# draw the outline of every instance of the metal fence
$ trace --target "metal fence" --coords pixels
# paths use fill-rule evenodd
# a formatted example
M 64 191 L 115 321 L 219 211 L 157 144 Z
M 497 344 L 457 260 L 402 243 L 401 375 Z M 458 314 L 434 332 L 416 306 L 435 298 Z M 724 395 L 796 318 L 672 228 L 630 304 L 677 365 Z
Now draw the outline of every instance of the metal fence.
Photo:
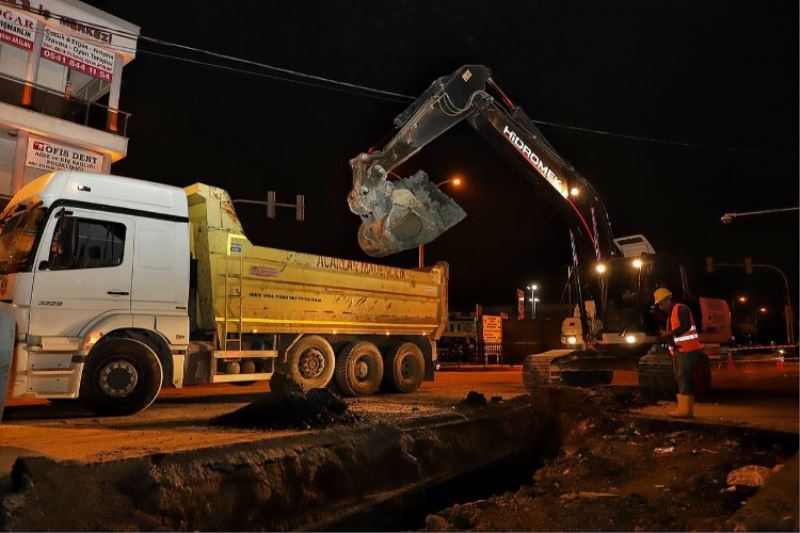
M 37 112 L 121 136 L 126 136 L 130 113 L 117 110 L 96 102 L 88 101 L 4 74 L 0 74 L 0 102 L 16 105 Z
M 440 364 L 453 366 L 466 365 L 509 365 L 522 364 L 525 356 L 537 352 L 538 343 L 531 343 L 527 346 L 513 346 L 509 343 L 488 343 L 480 342 L 476 344 L 444 344 L 439 346 L 437 360 Z M 521 352 L 525 355 L 520 356 Z

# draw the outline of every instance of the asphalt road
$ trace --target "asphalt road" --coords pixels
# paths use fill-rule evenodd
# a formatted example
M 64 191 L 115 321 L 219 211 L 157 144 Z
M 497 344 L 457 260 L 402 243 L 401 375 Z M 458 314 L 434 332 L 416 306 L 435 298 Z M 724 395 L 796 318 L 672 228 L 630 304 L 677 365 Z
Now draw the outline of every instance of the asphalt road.
M 234 410 L 257 399 L 268 388 L 263 382 L 246 387 L 216 385 L 164 390 L 156 402 L 147 410 L 134 416 L 122 418 L 97 418 L 85 412 L 76 404 L 49 404 L 45 402 L 10 402 L 0 429 L 0 472 L 6 471 L 19 455 L 45 455 L 65 459 L 96 461 L 159 452 L 169 452 L 264 439 L 296 432 L 229 429 L 209 424 L 214 417 Z M 713 382 L 718 389 L 696 408 L 700 422 L 746 425 L 798 432 L 798 366 L 795 362 L 780 370 L 773 365 L 756 365 L 731 371 L 722 368 L 713 370 Z M 380 395 L 368 398 L 348 400 L 351 409 L 375 419 L 391 420 L 448 411 L 471 390 L 481 391 L 486 397 L 499 396 L 507 398 L 524 393 L 519 367 L 512 369 L 481 371 L 446 371 L 438 373 L 433 383 L 425 383 L 416 393 L 404 395 Z M 635 372 L 616 372 L 614 384 L 631 385 L 636 383 Z M 655 417 L 665 416 L 668 405 L 656 405 L 640 411 L 642 416 Z

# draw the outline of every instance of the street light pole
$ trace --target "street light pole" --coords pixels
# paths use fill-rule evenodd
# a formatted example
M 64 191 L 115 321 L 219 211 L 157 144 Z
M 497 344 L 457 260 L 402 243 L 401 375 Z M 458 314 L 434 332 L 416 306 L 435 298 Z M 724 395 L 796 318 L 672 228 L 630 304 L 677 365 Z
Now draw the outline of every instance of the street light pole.
M 418 268 L 424 268 L 425 264 L 425 255 L 424 244 L 420 244 L 418 247 Z M 438 188 L 448 183 L 452 182 L 454 186 L 460 186 L 463 180 L 457 176 L 452 178 L 441 181 L 434 185 Z
M 526 287 L 531 291 L 531 297 L 532 319 L 536 319 L 536 305 L 538 302 L 538 298 L 536 298 L 536 292 L 538 289 L 538 284 L 532 284 Z
M 721 218 L 721 222 L 724 224 L 730 224 L 735 218 L 749 216 L 783 213 L 796 211 L 800 211 L 800 207 L 792 207 L 788 208 L 782 208 L 738 213 L 734 212 L 730 213 L 725 213 Z

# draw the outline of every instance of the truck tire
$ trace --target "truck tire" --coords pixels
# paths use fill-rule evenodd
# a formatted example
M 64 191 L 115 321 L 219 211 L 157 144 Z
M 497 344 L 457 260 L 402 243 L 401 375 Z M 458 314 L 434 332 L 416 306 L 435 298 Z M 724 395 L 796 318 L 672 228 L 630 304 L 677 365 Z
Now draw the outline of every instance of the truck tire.
M 340 392 L 347 396 L 368 396 L 374 394 L 379 388 L 383 379 L 384 369 L 383 359 L 380 351 L 374 343 L 366 341 L 346 344 L 340 351 L 336 361 L 334 376 Z
M 79 397 L 84 406 L 99 416 L 121 416 L 134 414 L 147 408 L 156 398 L 161 388 L 163 380 L 163 372 L 161 364 L 155 352 L 146 344 L 137 340 L 126 338 L 113 338 L 100 343 L 90 352 L 82 373 Z
M 312 389 L 326 387 L 333 377 L 335 365 L 335 358 L 333 349 L 328 341 L 321 336 L 311 335 L 301 338 L 288 352 L 289 378 L 302 388 L 305 393 Z
M 383 385 L 387 391 L 407 393 L 417 391 L 425 375 L 425 361 L 421 350 L 414 342 L 406 342 L 391 348 L 384 356 L 384 374 Z

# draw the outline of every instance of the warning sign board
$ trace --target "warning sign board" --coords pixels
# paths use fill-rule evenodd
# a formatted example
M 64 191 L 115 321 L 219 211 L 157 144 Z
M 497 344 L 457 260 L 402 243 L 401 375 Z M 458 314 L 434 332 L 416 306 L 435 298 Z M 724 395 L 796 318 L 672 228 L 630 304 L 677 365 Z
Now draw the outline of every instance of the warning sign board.
M 502 343 L 502 317 L 497 315 L 482 315 L 482 335 L 484 343 Z

